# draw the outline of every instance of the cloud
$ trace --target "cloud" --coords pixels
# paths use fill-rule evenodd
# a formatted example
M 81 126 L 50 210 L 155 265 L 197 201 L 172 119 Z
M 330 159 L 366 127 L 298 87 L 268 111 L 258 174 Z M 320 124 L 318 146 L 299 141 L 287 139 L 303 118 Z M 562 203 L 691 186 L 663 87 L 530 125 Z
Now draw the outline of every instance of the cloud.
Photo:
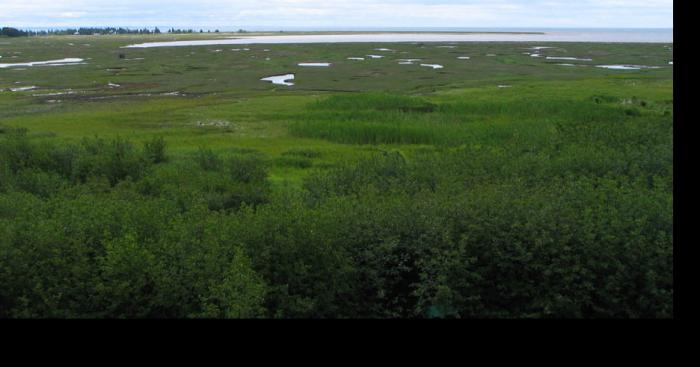
M 200 0 L 196 2 L 181 0 L 3 0 L 0 9 L 0 24 L 20 27 L 75 26 L 84 25 L 149 26 L 212 27 L 265 26 L 280 29 L 287 27 L 578 27 L 673 27 L 673 0 L 589 0 L 569 1 L 547 0 L 353 0 Z

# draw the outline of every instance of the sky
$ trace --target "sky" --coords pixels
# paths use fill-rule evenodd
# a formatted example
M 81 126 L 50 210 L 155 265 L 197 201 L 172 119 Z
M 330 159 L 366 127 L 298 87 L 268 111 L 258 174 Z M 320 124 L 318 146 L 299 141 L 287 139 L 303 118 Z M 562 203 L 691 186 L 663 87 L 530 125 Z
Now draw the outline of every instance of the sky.
M 434 27 L 477 28 L 673 28 L 673 0 L 667 0 L 283 0 L 38 0 L 0 0 L 0 25 L 22 28 L 68 27 L 74 26 L 177 27 L 219 27 L 230 30 L 255 28 L 259 29 L 280 30 L 299 28 L 411 28 Z

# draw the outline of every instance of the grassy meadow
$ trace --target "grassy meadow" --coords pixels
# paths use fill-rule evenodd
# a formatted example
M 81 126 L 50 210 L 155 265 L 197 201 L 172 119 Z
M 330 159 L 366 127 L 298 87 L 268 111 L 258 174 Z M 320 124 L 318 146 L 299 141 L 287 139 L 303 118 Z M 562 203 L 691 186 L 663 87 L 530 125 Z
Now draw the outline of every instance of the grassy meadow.
M 132 43 L 221 37 L 225 34 L 143 36 L 68 36 L 0 38 L 0 64 L 82 57 L 86 64 L 0 68 L 0 317 L 82 317 L 461 318 L 665 318 L 673 316 L 673 64 L 672 44 L 635 44 L 478 42 L 448 43 L 257 44 L 123 49 Z M 273 85 L 260 78 L 295 73 L 294 86 Z M 652 69 L 613 70 L 594 67 L 617 64 L 658 66 Z M 299 67 L 299 62 L 331 62 L 331 67 Z M 546 56 L 588 58 L 593 61 L 553 60 Z M 399 65 L 399 59 L 422 59 L 412 65 Z M 442 69 L 425 68 L 421 63 L 444 65 Z M 534 45 L 554 48 L 532 51 Z

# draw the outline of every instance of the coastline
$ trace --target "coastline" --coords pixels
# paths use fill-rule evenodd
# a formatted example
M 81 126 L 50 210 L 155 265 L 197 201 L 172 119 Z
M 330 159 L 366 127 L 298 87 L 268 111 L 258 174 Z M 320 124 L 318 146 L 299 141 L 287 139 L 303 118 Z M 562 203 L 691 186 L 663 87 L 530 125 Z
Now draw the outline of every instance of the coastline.
M 673 32 L 662 32 L 652 37 L 646 33 L 632 32 L 607 32 L 559 31 L 557 32 L 420 32 L 313 32 L 289 33 L 216 33 L 216 38 L 208 38 L 215 34 L 208 33 L 187 35 L 186 40 L 173 40 L 161 42 L 150 42 L 128 45 L 121 48 L 142 48 L 192 46 L 230 45 L 259 44 L 294 44 L 323 43 L 395 43 L 418 42 L 579 42 L 586 43 L 590 42 L 607 43 L 673 43 Z

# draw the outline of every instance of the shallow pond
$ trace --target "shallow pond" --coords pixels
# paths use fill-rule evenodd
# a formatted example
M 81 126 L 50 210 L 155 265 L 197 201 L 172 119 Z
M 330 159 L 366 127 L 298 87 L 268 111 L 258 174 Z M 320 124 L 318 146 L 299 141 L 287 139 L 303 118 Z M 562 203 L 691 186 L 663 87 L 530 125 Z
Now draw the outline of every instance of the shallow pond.
M 615 70 L 631 70 L 652 69 L 657 69 L 661 67 L 656 66 L 633 65 L 596 65 L 596 67 Z
M 553 57 L 547 56 L 546 59 L 551 60 L 563 60 L 582 61 L 592 61 L 592 59 L 586 58 L 567 57 Z
M 10 91 L 15 92 L 26 91 L 33 90 L 37 88 L 36 86 L 28 86 L 26 87 L 20 87 L 10 88 Z
M 283 75 L 277 75 L 264 78 L 260 79 L 263 81 L 268 81 L 274 84 L 281 85 L 291 86 L 295 84 L 287 81 L 290 80 L 294 80 L 295 78 L 295 74 L 285 74 Z
M 22 67 L 41 66 L 53 66 L 74 65 L 83 64 L 84 59 L 78 58 L 63 58 L 65 59 L 42 61 L 38 61 L 22 63 L 0 63 L 0 68 Z

